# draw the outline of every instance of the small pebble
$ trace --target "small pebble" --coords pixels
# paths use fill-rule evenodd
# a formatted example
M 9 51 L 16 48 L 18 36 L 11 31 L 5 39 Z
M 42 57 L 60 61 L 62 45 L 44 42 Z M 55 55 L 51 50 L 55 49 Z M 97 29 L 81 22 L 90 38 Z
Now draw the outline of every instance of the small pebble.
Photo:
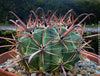
M 100 71 L 96 70 L 96 74 L 100 74 Z
M 14 70 L 13 68 L 8 68 L 9 73 L 10 72 Z
M 73 74 L 76 75 L 77 75 L 77 71 L 73 71 Z
M 87 74 L 83 75 L 86 76 L 90 76 Z
M 91 69 L 90 73 L 93 74 L 95 73 L 95 70 L 93 69 Z
M 91 68 L 87 68 L 87 72 L 91 72 Z
M 83 75 L 87 74 L 87 71 L 86 70 L 83 70 L 79 73 Z
M 32 73 L 31 76 L 36 76 L 36 73 Z
M 77 74 L 77 76 L 83 76 L 81 74 Z
M 87 62 L 90 62 L 90 60 L 88 59 L 83 59 Z
M 7 62 L 12 63 L 13 61 L 14 60 L 8 59 Z
M 72 74 L 69 70 L 67 74 L 69 76 L 74 76 L 73 73 Z
M 98 64 L 94 61 L 91 61 L 95 64 Z
M 0 65 L 0 69 L 1 68 L 4 66 Z
M 100 70 L 100 66 L 97 66 L 96 69 L 99 70 Z

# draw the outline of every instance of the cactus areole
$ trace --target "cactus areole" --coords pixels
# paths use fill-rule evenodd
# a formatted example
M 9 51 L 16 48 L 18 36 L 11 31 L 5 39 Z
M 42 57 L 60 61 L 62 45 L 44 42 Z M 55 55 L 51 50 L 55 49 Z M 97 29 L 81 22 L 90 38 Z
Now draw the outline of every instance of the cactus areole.
M 18 50 L 20 56 L 20 60 L 21 61 L 27 65 L 24 66 L 28 67 L 28 68 L 30 72 L 34 72 L 36 71 L 44 73 L 47 72 L 57 72 L 60 70 L 62 70 L 65 76 L 66 76 L 66 70 L 71 70 L 74 63 L 75 64 L 81 57 L 80 52 L 82 48 L 83 50 L 82 41 L 82 36 L 84 31 L 85 25 L 82 27 L 80 24 L 88 17 L 94 14 L 88 14 L 86 13 L 79 15 L 75 20 L 73 14 L 73 10 L 69 10 L 64 16 L 59 15 L 59 16 L 60 17 L 56 16 L 56 12 L 51 15 L 50 13 L 52 12 L 48 11 L 47 16 L 44 15 L 43 9 L 39 7 L 34 13 L 33 9 L 31 12 L 33 13 L 29 16 L 29 19 L 26 26 L 18 16 L 14 13 L 10 11 L 10 13 L 14 15 L 18 20 L 16 22 L 13 20 L 9 20 L 12 22 L 17 26 L 19 27 L 19 31 L 16 27 L 16 31 L 18 39 L 16 42 L 14 35 L 13 38 L 15 39 L 11 39 L 0 37 L 3 39 L 9 40 L 15 42 L 13 46 L 11 47 Z M 85 16 L 84 17 L 79 23 L 75 25 L 75 23 L 81 16 Z M 42 14 L 42 17 L 39 17 L 37 14 L 37 12 L 40 10 Z M 32 14 L 34 15 L 35 19 L 32 19 Z M 18 62 L 19 62 L 19 61 L 15 61 Z

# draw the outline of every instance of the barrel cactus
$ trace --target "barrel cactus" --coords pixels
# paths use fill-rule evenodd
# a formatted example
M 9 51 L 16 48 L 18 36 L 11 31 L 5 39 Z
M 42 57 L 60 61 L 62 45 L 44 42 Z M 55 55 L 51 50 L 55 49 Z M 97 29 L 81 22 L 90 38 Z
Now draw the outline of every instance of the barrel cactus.
M 90 14 L 84 13 L 80 15 L 75 19 L 74 18 L 73 13 L 74 15 L 74 11 L 72 9 L 67 12 L 64 17 L 60 15 L 58 16 L 60 17 L 56 16 L 56 11 L 52 16 L 50 11 L 49 10 L 46 17 L 44 14 L 43 9 L 39 7 L 35 12 L 32 9 L 31 12 L 32 14 L 30 14 L 29 19 L 26 26 L 18 16 L 14 13 L 10 11 L 9 13 L 13 14 L 17 19 L 16 21 L 12 20 L 9 21 L 13 22 L 17 27 L 18 25 L 19 29 L 16 28 L 16 31 L 18 39 L 16 40 L 14 36 L 14 39 L 5 38 L 1 37 L 0 38 L 5 39 L 11 42 L 13 42 L 13 45 L 8 45 L 10 46 L 14 49 L 18 51 L 15 51 L 20 55 L 20 59 L 14 63 L 21 61 L 22 61 L 25 66 L 28 67 L 29 71 L 32 72 L 36 72 L 38 71 L 39 73 L 52 72 L 59 72 L 59 70 L 62 70 L 65 76 L 66 76 L 66 71 L 64 70 L 71 70 L 74 63 L 78 61 L 81 57 L 80 52 L 82 48 L 83 50 L 82 42 L 83 38 L 82 36 L 84 31 L 85 25 L 85 23 L 83 27 L 82 28 L 81 24 L 85 19 L 91 15 L 93 15 L 92 13 Z M 84 18 L 77 24 L 74 23 L 82 16 L 84 16 Z M 37 12 L 40 10 L 42 14 L 42 15 L 41 19 L 37 14 Z M 32 19 L 32 15 L 33 14 L 35 18 L 36 19 Z M 3 70 L 5 70 L 12 65 L 12 64 L 10 65 Z

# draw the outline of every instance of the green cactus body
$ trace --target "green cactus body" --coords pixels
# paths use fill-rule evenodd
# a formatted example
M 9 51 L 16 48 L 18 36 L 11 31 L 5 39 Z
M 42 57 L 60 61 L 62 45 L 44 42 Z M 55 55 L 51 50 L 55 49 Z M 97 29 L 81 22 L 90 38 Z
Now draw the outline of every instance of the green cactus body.
M 43 71 L 50 71 L 57 67 L 59 65 L 60 61 L 67 62 L 65 61 L 70 61 L 73 56 L 74 56 L 76 52 L 76 46 L 78 41 L 79 43 L 80 35 L 73 32 L 71 32 L 63 39 L 66 40 L 74 41 L 77 43 L 68 42 L 64 42 L 65 44 L 68 48 L 68 53 L 65 47 L 62 43 L 63 40 L 62 40 L 58 42 L 52 42 L 55 41 L 60 40 L 58 32 L 56 27 L 52 27 L 54 28 L 40 29 L 35 29 L 34 34 L 33 32 L 33 37 L 41 46 L 42 44 L 42 39 L 43 41 L 43 45 L 45 45 L 53 38 L 54 38 L 51 43 L 50 43 L 43 49 L 46 51 L 57 55 L 57 56 L 50 54 L 44 53 L 43 51 L 44 59 L 44 65 L 42 59 L 42 54 L 41 52 L 37 54 L 34 56 L 29 64 L 29 65 L 33 72 L 34 71 L 39 70 L 40 67 L 42 67 Z M 31 54 L 34 53 L 40 49 L 39 45 L 38 47 L 37 45 L 32 38 L 27 35 L 24 35 L 20 38 L 18 48 L 21 54 L 22 54 L 22 50 L 23 50 L 25 55 Z M 64 64 L 64 66 L 65 66 L 70 69 L 70 66 L 74 64 L 74 60 L 75 62 L 78 58 L 78 56 L 76 55 L 72 62 Z M 64 28 L 62 25 L 61 29 L 61 33 L 64 34 L 64 32 L 66 32 L 65 26 Z M 27 32 L 22 32 L 25 34 L 30 34 Z M 26 56 L 27 59 L 29 59 L 29 56 Z M 43 35 L 44 33 L 44 37 Z
M 14 23 L 17 27 L 16 27 L 16 31 L 17 35 L 14 36 L 12 35 L 14 39 L 0 37 L 0 39 L 4 39 L 13 44 L 11 45 L 4 46 L 0 46 L 1 47 L 10 47 L 14 50 L 18 50 L 15 52 L 21 53 L 19 54 L 20 58 L 17 61 L 8 66 L 3 70 L 5 70 L 9 67 L 16 63 L 21 61 L 26 67 L 28 70 L 27 72 L 31 73 L 34 72 L 42 73 L 44 74 L 46 72 L 57 72 L 62 70 L 65 76 L 66 76 L 66 70 L 64 69 L 70 70 L 72 69 L 74 64 L 79 60 L 79 57 L 83 57 L 81 55 L 81 50 L 85 50 L 84 47 L 90 42 L 85 42 L 85 44 L 82 43 L 84 43 L 84 39 L 82 39 L 82 38 L 85 27 L 85 23 L 83 27 L 81 25 L 83 21 L 87 18 L 92 15 L 94 15 L 93 13 L 87 14 L 88 13 L 84 13 L 80 15 L 76 18 L 74 20 L 74 14 L 72 9 L 70 10 L 63 16 L 60 14 L 56 15 L 56 12 L 53 13 L 49 10 L 46 16 L 45 15 L 43 9 L 40 7 L 36 9 L 36 11 L 31 10 L 31 13 L 33 14 L 30 14 L 29 19 L 27 23 L 27 25 L 14 13 L 10 11 L 9 13 L 13 14 L 18 20 L 16 21 L 11 19 L 10 21 Z M 85 16 L 77 25 L 76 22 L 81 16 Z M 41 16 L 37 13 L 40 9 L 42 16 L 40 17 Z M 98 35 L 94 35 L 92 36 L 88 36 L 91 37 L 96 36 Z M 35 19 L 31 17 L 34 15 Z M 16 41 L 16 36 L 19 39 L 17 40 Z M 17 28 L 18 26 L 19 28 L 19 32 Z M 83 37 L 84 38 L 89 38 L 87 37 Z

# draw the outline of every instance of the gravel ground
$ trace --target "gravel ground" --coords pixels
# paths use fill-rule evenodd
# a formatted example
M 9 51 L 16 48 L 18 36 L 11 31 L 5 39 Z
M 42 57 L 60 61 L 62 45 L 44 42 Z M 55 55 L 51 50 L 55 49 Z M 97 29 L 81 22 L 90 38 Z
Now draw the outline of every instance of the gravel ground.
M 67 72 L 67 76 L 94 76 L 100 74 L 100 65 L 97 65 L 97 63 L 93 61 L 91 61 L 88 59 L 84 59 L 80 61 L 79 61 L 74 65 L 72 70 Z M 7 69 L 6 71 L 11 72 L 17 74 L 21 76 L 29 76 L 27 73 L 26 69 L 25 68 L 25 67 L 18 63 L 15 64 Z M 4 69 L 5 67 L 9 65 L 15 61 L 15 59 L 9 59 L 4 63 L 0 64 L 0 68 Z M 45 76 L 51 76 L 55 76 L 55 75 L 53 75 L 53 73 L 49 74 L 48 72 Z M 31 76 L 36 76 L 36 73 L 32 73 Z M 62 72 L 62 76 L 65 76 L 63 74 Z M 56 75 L 57 76 L 58 76 L 60 75 Z

